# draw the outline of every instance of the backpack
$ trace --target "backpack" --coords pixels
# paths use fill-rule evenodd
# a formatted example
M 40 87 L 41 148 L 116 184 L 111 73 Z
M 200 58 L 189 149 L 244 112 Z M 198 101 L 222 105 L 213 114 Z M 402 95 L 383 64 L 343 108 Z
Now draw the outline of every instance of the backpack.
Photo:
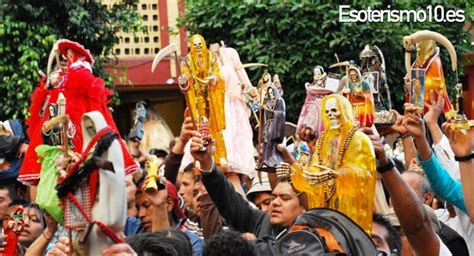
M 371 238 L 353 221 L 345 215 L 337 211 L 326 208 L 315 208 L 307 211 L 302 215 L 298 217 L 293 225 L 285 235 L 277 239 L 276 244 L 276 250 L 278 255 L 376 255 L 376 248 Z
M 440 222 L 441 227 L 438 233 L 438 235 L 442 241 L 450 251 L 453 255 L 460 256 L 469 255 L 469 253 L 466 242 L 462 236 L 454 230 L 442 222 Z

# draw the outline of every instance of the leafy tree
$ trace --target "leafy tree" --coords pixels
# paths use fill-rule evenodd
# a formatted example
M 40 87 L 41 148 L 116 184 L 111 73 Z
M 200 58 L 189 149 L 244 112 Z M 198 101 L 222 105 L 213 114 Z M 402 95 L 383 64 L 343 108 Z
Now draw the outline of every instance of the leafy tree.
M 260 62 L 269 64 L 268 72 L 279 75 L 285 90 L 284 95 L 287 105 L 287 119 L 294 122 L 297 118 L 305 97 L 304 82 L 312 80 L 312 69 L 317 65 L 327 67 L 336 62 L 335 52 L 341 60 L 354 60 L 359 63 L 358 55 L 366 44 L 379 45 L 385 56 L 388 81 L 395 107 L 401 110 L 404 92 L 403 88 L 404 66 L 404 51 L 401 38 L 418 30 L 427 29 L 442 33 L 453 43 L 459 56 L 469 51 L 470 39 L 469 33 L 463 27 L 464 23 L 410 23 L 406 22 L 392 23 L 387 22 L 373 23 L 339 23 L 339 1 L 267 1 L 189 1 L 184 18 L 180 20 L 179 25 L 184 25 L 190 34 L 198 33 L 204 36 L 210 43 L 223 41 L 228 45 L 237 49 L 243 62 Z M 393 10 L 416 10 L 423 9 L 432 2 L 434 7 L 437 1 L 430 1 L 426 4 L 418 4 L 407 1 L 371 1 L 354 1 L 350 8 L 360 10 L 369 7 L 373 9 L 388 9 L 387 4 Z M 450 61 L 447 51 L 441 47 L 444 69 L 450 88 L 454 87 L 456 76 L 450 69 Z M 445 10 L 452 8 L 464 9 L 467 21 L 474 17 L 473 5 L 466 2 L 455 5 L 443 3 Z M 254 85 L 263 73 L 262 69 L 249 71 Z M 462 74 L 462 61 L 460 61 L 458 74 Z M 332 72 L 338 72 L 338 70 L 328 70 Z
M 141 29 L 140 17 L 132 8 L 133 1 L 123 1 L 117 4 L 110 10 L 98 1 L 50 0 L 37 1 L 33 0 L 0 0 L 0 16 L 4 18 L 0 26 L 0 78 L 0 118 L 21 118 L 26 116 L 28 112 L 29 98 L 35 85 L 40 79 L 39 69 L 46 73 L 47 59 L 53 44 L 57 39 L 65 38 L 79 42 L 89 49 L 95 58 L 94 74 L 105 79 L 107 86 L 113 89 L 113 79 L 105 72 L 103 65 L 112 53 L 112 48 L 118 41 L 117 32 L 121 30 L 126 31 L 137 31 Z

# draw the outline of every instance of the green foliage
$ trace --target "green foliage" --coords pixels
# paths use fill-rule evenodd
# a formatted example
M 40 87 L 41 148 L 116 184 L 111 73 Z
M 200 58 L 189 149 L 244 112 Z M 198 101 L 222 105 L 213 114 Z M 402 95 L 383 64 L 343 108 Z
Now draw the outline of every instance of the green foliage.
M 117 32 L 121 30 L 126 31 L 141 31 L 140 17 L 132 8 L 133 1 L 124 1 L 113 6 L 112 11 L 98 1 L 52 0 L 45 1 L 23 0 L 0 0 L 0 16 L 4 18 L 0 26 L 0 78 L 0 118 L 21 118 L 27 116 L 30 94 L 40 79 L 39 70 L 46 72 L 47 59 L 53 44 L 57 39 L 66 38 L 80 43 L 90 50 L 95 59 L 94 71 L 95 75 L 102 77 L 109 88 L 113 88 L 113 78 L 108 75 L 103 67 L 104 62 L 109 61 L 109 57 L 112 53 L 112 48 L 118 41 Z
M 312 69 L 317 65 L 327 67 L 336 62 L 335 52 L 341 60 L 354 60 L 358 63 L 358 54 L 366 44 L 379 45 L 385 56 L 388 81 L 395 105 L 400 110 L 404 96 L 403 83 L 404 71 L 404 50 L 402 46 L 402 37 L 418 30 L 428 29 L 442 33 L 455 45 L 458 56 L 461 56 L 469 50 L 470 40 L 469 33 L 463 29 L 462 23 L 352 23 L 340 23 L 339 18 L 339 1 L 265 1 L 188 1 L 185 17 L 179 21 L 179 25 L 185 25 L 190 34 L 198 33 L 204 36 L 210 43 L 223 41 L 228 45 L 237 49 L 244 63 L 260 62 L 269 64 L 268 71 L 272 74 L 278 73 L 285 89 L 284 96 L 287 106 L 287 119 L 295 122 L 305 98 L 304 83 L 312 80 Z M 428 4 L 416 4 L 409 1 L 384 1 L 384 5 L 378 1 L 355 1 L 351 5 L 353 9 L 365 9 L 369 6 L 373 9 L 386 9 L 389 4 L 392 9 L 407 10 L 423 8 Z M 449 71 L 450 63 L 447 51 L 441 46 L 441 53 L 446 77 L 450 87 L 454 87 L 456 75 Z M 445 9 L 456 7 L 465 10 L 466 20 L 473 20 L 473 4 L 460 3 L 455 6 L 444 2 Z M 255 85 L 264 70 L 248 71 Z M 458 65 L 462 75 L 462 61 L 459 61 Z M 338 70 L 328 70 L 332 72 L 338 72 Z

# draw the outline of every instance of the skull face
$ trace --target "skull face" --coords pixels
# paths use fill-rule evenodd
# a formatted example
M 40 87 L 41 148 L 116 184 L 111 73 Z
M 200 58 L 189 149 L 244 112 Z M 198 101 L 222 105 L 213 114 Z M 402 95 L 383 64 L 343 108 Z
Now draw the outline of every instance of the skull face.
M 268 93 L 269 99 L 273 100 L 274 98 L 275 100 L 275 96 L 272 88 L 269 87 L 268 89 Z
M 325 115 L 329 120 L 329 129 L 339 129 L 341 126 L 341 121 L 340 119 L 341 113 L 337 106 L 336 99 L 332 98 L 331 98 L 326 101 L 325 110 Z
M 313 71 L 313 78 L 316 80 L 322 80 L 326 75 L 325 71 L 324 71 L 323 67 L 319 66 L 316 66 Z
M 195 37 L 193 41 L 193 45 L 197 53 L 201 54 L 202 53 L 203 45 L 201 41 L 198 37 Z
M 314 73 L 314 77 L 315 79 L 318 78 L 322 75 L 321 70 L 319 66 L 317 66 L 316 68 L 315 66 Z
M 359 81 L 359 77 L 356 71 L 355 70 L 351 70 L 349 73 L 350 80 L 354 83 L 360 82 Z

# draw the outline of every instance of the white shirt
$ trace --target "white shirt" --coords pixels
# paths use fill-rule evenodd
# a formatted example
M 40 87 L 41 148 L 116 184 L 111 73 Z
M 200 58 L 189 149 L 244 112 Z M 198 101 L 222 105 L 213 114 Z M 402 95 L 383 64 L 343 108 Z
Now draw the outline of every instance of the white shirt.
M 474 255 L 474 225 L 472 224 L 468 215 L 456 207 L 454 207 L 457 216 L 454 218 L 449 218 L 449 214 L 442 212 L 436 213 L 442 222 L 457 232 L 465 239 L 470 255 Z M 454 153 L 451 148 L 447 138 L 444 133 L 439 143 L 433 144 L 433 148 L 436 156 L 441 164 L 452 178 L 460 181 L 460 171 L 458 163 L 454 159 Z

